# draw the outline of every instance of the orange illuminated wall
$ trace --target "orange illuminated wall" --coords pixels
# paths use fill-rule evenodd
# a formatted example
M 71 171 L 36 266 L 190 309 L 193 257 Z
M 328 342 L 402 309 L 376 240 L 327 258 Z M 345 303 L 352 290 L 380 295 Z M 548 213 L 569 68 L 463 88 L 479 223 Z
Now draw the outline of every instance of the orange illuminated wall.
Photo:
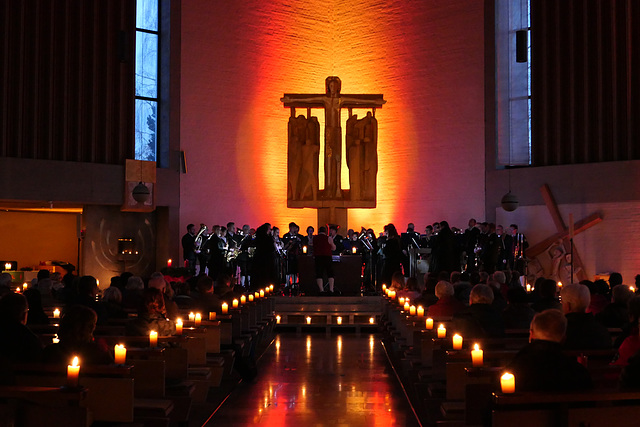
M 474 0 L 458 1 L 335 1 L 331 0 L 279 1 L 244 0 L 226 1 L 182 1 L 181 145 L 187 156 L 188 173 L 181 179 L 181 223 L 225 223 L 231 220 L 256 226 L 267 220 L 284 228 L 293 219 L 303 227 L 317 222 L 315 210 L 286 208 L 287 121 L 290 113 L 279 101 L 284 93 L 323 93 L 325 77 L 336 74 L 342 80 L 342 93 L 383 93 L 387 104 L 376 112 L 379 128 L 378 208 L 350 210 L 349 227 L 367 225 L 379 231 L 384 223 L 394 222 L 402 229 L 412 220 L 421 231 L 427 223 L 447 219 L 454 225 L 464 226 L 469 216 L 484 217 L 484 75 L 483 2 Z M 347 169 L 343 168 L 343 188 L 347 187 Z M 322 110 L 315 110 L 315 115 L 322 119 Z

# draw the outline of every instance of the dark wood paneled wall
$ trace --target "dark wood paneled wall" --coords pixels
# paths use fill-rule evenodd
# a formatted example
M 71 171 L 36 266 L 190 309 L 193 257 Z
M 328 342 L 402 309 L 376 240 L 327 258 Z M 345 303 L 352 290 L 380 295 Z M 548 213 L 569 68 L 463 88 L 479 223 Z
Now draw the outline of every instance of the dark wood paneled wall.
M 134 91 L 135 1 L 129 0 L 6 0 L 0 2 L 0 156 L 113 164 L 124 164 L 124 160 L 134 156 Z
M 640 159 L 640 0 L 541 0 L 531 2 L 532 84 L 532 148 L 533 164 L 537 166 Z

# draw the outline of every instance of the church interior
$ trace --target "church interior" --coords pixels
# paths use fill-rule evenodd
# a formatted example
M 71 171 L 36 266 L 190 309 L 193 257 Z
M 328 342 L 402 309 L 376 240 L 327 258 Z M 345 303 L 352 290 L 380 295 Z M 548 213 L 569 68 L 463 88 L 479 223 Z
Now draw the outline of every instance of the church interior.
M 640 274 L 640 126 L 640 3 L 633 0 L 580 1 L 480 0 L 425 1 L 251 0 L 7 0 L 0 3 L 0 260 L 22 285 L 44 268 L 54 272 L 70 263 L 78 276 L 93 275 L 102 293 L 112 278 L 126 272 L 148 279 L 154 272 L 183 263 L 181 240 L 188 224 L 249 224 L 253 229 L 267 222 L 285 231 L 292 220 L 304 229 L 337 222 L 342 231 L 372 228 L 377 236 L 389 222 L 402 231 L 412 222 L 419 233 L 440 220 L 464 231 L 470 218 L 507 227 L 516 223 L 531 247 L 523 287 L 541 277 L 561 279 L 555 261 L 560 250 L 578 278 L 595 281 L 619 272 L 627 286 Z M 338 340 L 328 327 L 341 312 L 324 314 L 323 327 L 304 321 L 304 308 L 294 309 L 301 322 L 290 329 L 297 334 L 279 338 L 274 295 L 246 316 L 256 326 L 252 350 L 263 355 L 256 382 L 268 392 L 251 396 L 251 411 L 235 395 L 218 415 L 218 425 L 234 425 L 234 409 L 242 413 L 246 424 L 288 425 L 293 422 L 340 423 L 347 425 L 430 425 L 445 420 L 439 405 L 454 391 L 435 387 L 450 373 L 425 354 L 449 349 L 418 322 L 406 319 L 404 309 L 379 286 L 375 311 L 362 302 L 363 323 Z M 281 101 L 286 94 L 324 94 L 326 76 L 339 76 L 342 94 L 378 94 L 385 99 L 372 106 L 352 104 L 339 111 L 338 129 L 346 129 L 352 112 L 362 119 L 370 110 L 377 121 L 377 172 L 372 200 L 362 204 L 292 203 L 288 181 L 288 119 L 299 113 L 318 117 L 319 153 L 325 153 L 328 120 L 320 110 Z M 282 379 L 280 352 L 288 346 L 309 377 L 321 375 L 310 367 L 311 360 L 329 366 L 342 366 L 343 338 L 345 358 L 379 369 L 346 402 L 330 400 L 326 410 L 355 415 L 322 419 L 321 395 L 331 389 L 314 388 L 315 404 L 291 417 L 286 408 L 267 405 L 277 381 L 293 384 L 300 379 Z M 337 187 L 353 193 L 344 138 Z M 189 419 L 171 425 L 208 425 L 208 406 Z M 483 425 L 487 420 L 456 418 L 453 406 L 448 406 L 451 425 Z M 319 154 L 319 191 L 326 189 L 328 156 Z M 327 359 L 319 347 L 337 344 L 340 351 Z M 305 383 L 296 385 L 297 401 L 304 406 Z M 420 370 L 407 355 L 419 347 Z M 507 425 L 515 418 L 495 417 L 493 425 Z M 432 379 L 416 386 L 427 365 Z M 623 407 L 626 414 L 636 414 L 636 394 L 634 403 Z M 370 343 L 369 334 L 384 343 L 384 351 Z M 392 379 L 379 390 L 375 386 L 383 375 Z M 303 334 L 320 330 L 328 334 L 313 335 L 314 345 Z M 367 329 L 371 310 L 377 328 Z M 352 346 L 351 339 L 361 342 L 364 352 Z M 344 387 L 357 380 L 345 374 Z M 595 426 L 600 414 L 588 414 Z M 495 405 L 518 405 L 497 399 Z

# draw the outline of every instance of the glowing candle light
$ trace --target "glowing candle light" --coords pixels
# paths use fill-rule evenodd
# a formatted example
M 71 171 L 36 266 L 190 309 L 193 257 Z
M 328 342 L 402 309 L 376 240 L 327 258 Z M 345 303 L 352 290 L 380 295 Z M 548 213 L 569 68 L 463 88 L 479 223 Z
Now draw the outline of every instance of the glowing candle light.
M 221 310 L 222 314 L 227 314 L 228 312 L 228 305 L 225 301 L 221 306 Z
M 150 331 L 149 335 L 149 339 L 150 347 L 157 347 L 158 335 L 157 331 Z
M 232 308 L 237 308 L 239 307 L 239 303 L 238 299 L 233 299 L 232 304 Z
M 28 283 L 24 282 L 26 283 L 23 283 L 23 291 L 26 291 L 28 288 Z
M 21 288 L 19 287 L 16 288 L 16 293 L 21 293 Z
M 312 318 L 309 316 L 306 317 L 307 324 L 311 324 L 311 322 Z
M 527 293 L 531 292 L 531 286 L 530 284 L 526 284 L 526 291 Z
M 240 302 L 242 305 L 246 304 L 246 296 L 244 295 L 242 295 L 240 301 Z
M 274 288 L 274 286 L 272 283 L 269 287 L 270 292 L 273 292 Z
M 426 329 L 430 330 L 433 329 L 433 319 L 431 318 L 427 318 L 425 321 L 425 325 Z
M 339 316 L 337 318 L 337 324 L 340 325 L 342 324 L 342 318 L 343 317 Z
M 400 297 L 399 296 L 398 301 L 400 305 L 404 305 L 405 302 L 405 298 L 404 297 Z
M 382 287 L 383 292 L 385 292 L 387 289 L 386 284 L 383 284 Z
M 198 327 L 201 325 L 201 313 L 196 313 L 195 316 L 195 326 Z
M 307 254 L 308 249 L 307 246 L 303 246 L 302 251 L 303 249 L 303 254 Z
M 126 356 L 126 348 L 123 344 L 118 344 L 114 346 L 115 363 L 120 365 L 125 364 Z
M 437 330 L 437 337 L 440 338 L 445 338 L 446 336 L 446 329 L 443 324 L 440 324 Z
M 194 322 L 195 320 L 195 313 L 191 312 L 189 314 L 189 320 L 190 322 Z
M 53 312 L 53 318 L 60 318 L 60 312 L 59 308 L 55 308 Z
M 55 344 L 59 343 L 59 339 L 57 333 L 52 339 L 52 343 Z
M 352 253 L 355 254 L 357 253 L 357 249 L 354 245 L 352 248 Z
M 260 293 L 256 291 L 254 294 L 254 295 L 256 299 L 260 298 Z
M 369 322 L 370 324 L 374 324 L 375 323 L 375 319 L 374 317 L 370 317 Z
M 249 294 L 248 299 L 249 302 L 253 302 L 254 300 L 254 296 L 253 294 Z
M 410 315 L 416 315 L 416 307 L 413 305 L 412 305 L 409 307 Z
M 410 307 L 409 302 L 405 302 L 403 307 L 404 311 L 409 311 L 410 309 Z
M 417 315 L 420 319 L 421 318 L 424 316 L 424 307 L 420 306 L 418 306 L 417 309 Z
M 515 391 L 515 378 L 513 374 L 507 372 L 503 375 L 501 377 L 501 385 L 502 393 L 508 394 L 516 392 Z
M 563 285 L 561 281 L 558 281 L 557 283 L 557 287 L 560 288 L 562 288 Z
M 260 291 L 260 298 L 264 298 L 265 294 L 264 290 L 262 288 Z
M 632 293 L 635 293 L 636 290 L 635 287 L 631 286 L 629 288 Z
M 455 350 L 462 350 L 463 338 L 461 335 L 457 334 L 456 333 L 453 337 L 452 342 L 454 351 Z
M 176 321 L 176 335 L 182 335 L 183 329 L 183 322 L 181 318 L 178 318 Z
M 78 387 L 79 381 L 78 383 L 79 377 L 79 369 L 80 371 L 79 361 L 77 356 L 75 356 L 72 361 L 72 365 L 68 365 L 67 372 L 67 385 L 70 387 Z
M 389 294 L 390 299 L 394 300 L 396 297 L 396 292 L 395 290 L 391 290 Z
M 209 320 L 216 320 L 217 316 L 217 314 L 214 310 L 213 312 L 209 312 Z
M 471 352 L 472 359 L 472 363 L 474 367 L 479 367 L 483 366 L 483 350 L 480 349 L 478 344 L 477 343 L 474 345 L 474 349 Z
M 167 262 L 167 267 L 171 267 L 172 265 L 172 259 L 168 259 Z
M 277 324 L 280 324 L 281 322 L 281 317 L 282 316 L 278 315 L 277 314 L 276 319 Z
M 6 268 L 3 268 L 7 271 L 11 270 L 12 264 L 10 263 L 5 263 L 4 267 Z

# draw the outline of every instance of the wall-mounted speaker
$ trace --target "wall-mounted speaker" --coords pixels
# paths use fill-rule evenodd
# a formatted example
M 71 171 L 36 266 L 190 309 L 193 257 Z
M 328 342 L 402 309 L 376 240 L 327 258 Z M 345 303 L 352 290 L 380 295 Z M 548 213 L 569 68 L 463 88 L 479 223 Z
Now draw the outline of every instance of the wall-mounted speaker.
M 516 30 L 516 62 L 520 63 L 524 63 L 528 61 L 528 30 Z

